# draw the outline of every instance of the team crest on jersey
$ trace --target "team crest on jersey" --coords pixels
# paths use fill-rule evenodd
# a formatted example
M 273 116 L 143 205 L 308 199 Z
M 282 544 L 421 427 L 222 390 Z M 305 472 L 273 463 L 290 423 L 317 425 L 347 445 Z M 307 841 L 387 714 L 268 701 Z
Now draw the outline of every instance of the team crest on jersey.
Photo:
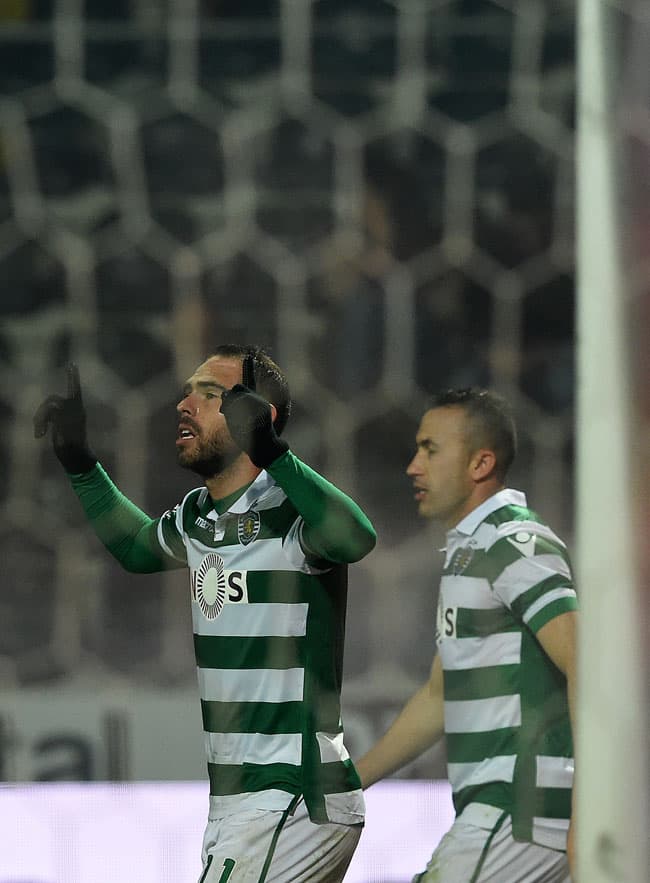
M 194 576 L 193 595 L 206 619 L 213 620 L 218 616 L 222 609 L 226 598 L 226 588 L 227 584 L 223 558 L 212 551 L 204 557 Z
M 243 545 L 247 545 L 256 539 L 260 531 L 261 521 L 259 513 L 256 511 L 251 510 L 239 516 L 238 523 L 238 540 Z
M 469 565 L 474 555 L 475 550 L 470 547 L 459 548 L 453 555 L 450 565 L 451 572 L 456 576 L 459 575 L 465 571 Z

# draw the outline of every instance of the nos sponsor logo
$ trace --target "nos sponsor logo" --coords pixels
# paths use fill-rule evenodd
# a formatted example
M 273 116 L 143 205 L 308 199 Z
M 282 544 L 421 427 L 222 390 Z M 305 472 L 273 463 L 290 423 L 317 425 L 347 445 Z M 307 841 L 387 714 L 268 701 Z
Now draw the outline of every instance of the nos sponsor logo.
M 236 603 L 248 603 L 247 584 L 247 575 L 245 570 L 225 570 L 223 558 L 215 552 L 210 552 L 203 559 L 199 567 L 191 571 L 191 580 L 192 598 L 199 606 L 206 619 L 213 620 L 220 614 L 225 604 Z
M 454 606 L 445 606 L 441 603 L 438 607 L 437 613 L 436 634 L 436 639 L 438 643 L 445 638 L 456 638 L 456 631 L 458 607 Z

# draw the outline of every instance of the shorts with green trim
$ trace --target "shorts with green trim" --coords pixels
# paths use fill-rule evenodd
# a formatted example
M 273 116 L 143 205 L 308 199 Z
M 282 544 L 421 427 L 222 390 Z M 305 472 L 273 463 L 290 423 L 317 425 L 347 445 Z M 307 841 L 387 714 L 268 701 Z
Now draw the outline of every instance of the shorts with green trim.
M 203 871 L 198 883 L 308 883 L 341 883 L 357 846 L 363 829 L 362 824 L 346 825 L 333 823 L 315 824 L 310 820 L 303 800 L 299 797 L 293 799 L 286 811 L 250 809 L 208 822 L 203 841 Z
M 443 837 L 424 871 L 414 877 L 412 883 L 570 883 L 571 879 L 565 852 L 531 843 L 517 841 L 513 839 L 511 820 L 508 814 L 493 807 L 479 804 L 470 804 Z

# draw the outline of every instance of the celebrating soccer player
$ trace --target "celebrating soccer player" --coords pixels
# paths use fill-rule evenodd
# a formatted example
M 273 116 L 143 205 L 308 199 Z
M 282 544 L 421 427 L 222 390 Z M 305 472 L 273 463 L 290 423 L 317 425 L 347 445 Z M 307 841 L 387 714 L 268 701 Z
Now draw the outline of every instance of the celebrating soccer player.
M 261 349 L 223 344 L 186 381 L 179 404 L 176 445 L 179 464 L 201 476 L 203 484 L 158 518 L 150 518 L 118 490 L 89 448 L 77 366 L 68 366 L 68 396 L 50 395 L 34 415 L 35 434 L 40 438 L 51 426 L 54 449 L 94 529 L 105 546 L 128 571 L 144 573 L 179 567 L 189 569 L 194 638 L 210 786 L 209 817 L 204 837 L 202 883 L 337 883 L 342 880 L 360 836 L 364 818 L 364 803 L 359 778 L 344 746 L 340 701 L 348 564 L 364 557 L 377 541 L 372 525 L 356 503 L 296 457 L 281 435 L 292 408 L 286 377 L 271 358 Z

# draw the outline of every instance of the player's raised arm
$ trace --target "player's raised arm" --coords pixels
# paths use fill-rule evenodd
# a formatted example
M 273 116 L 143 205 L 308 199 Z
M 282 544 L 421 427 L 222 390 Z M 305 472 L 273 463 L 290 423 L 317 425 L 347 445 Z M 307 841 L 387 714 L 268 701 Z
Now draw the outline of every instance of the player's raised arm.
M 95 532 L 108 551 L 128 570 L 134 572 L 153 572 L 184 565 L 171 559 L 163 553 L 157 540 L 157 520 L 151 518 L 120 492 L 98 462 L 88 443 L 86 425 L 87 421 L 77 364 L 71 363 L 67 367 L 67 395 L 52 394 L 47 396 L 35 412 L 33 420 L 35 438 L 43 438 L 50 427 L 54 452 L 68 475 L 72 485 Z
M 221 410 L 225 417 L 232 438 L 258 468 L 267 469 L 294 505 L 305 523 L 302 535 L 305 550 L 314 557 L 341 563 L 349 563 L 359 560 L 371 551 L 376 542 L 376 533 L 367 516 L 353 500 L 304 463 L 290 451 L 288 443 L 276 433 L 274 425 L 274 406 L 244 384 L 238 384 L 222 395 Z
M 78 366 L 70 362 L 67 367 L 67 396 L 51 394 L 42 402 L 35 413 L 33 420 L 35 438 L 42 438 L 50 427 L 54 452 L 68 474 L 82 474 L 91 470 L 98 460 L 89 447 L 86 432 L 86 413 L 84 408 Z

